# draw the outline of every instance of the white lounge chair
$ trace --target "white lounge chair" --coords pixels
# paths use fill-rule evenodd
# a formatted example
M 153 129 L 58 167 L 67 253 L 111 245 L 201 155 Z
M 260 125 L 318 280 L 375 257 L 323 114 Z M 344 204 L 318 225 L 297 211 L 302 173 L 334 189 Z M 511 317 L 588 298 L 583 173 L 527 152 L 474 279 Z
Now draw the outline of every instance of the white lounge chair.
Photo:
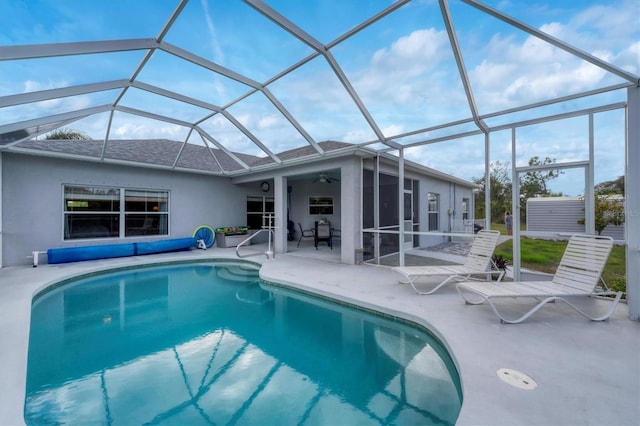
M 462 282 L 457 284 L 457 289 L 467 304 L 479 304 L 487 301 L 503 323 L 519 323 L 526 319 L 547 303 L 560 299 L 585 317 L 593 321 L 601 321 L 607 319 L 613 314 L 623 292 L 615 292 L 608 289 L 602 280 L 602 288 L 598 288 L 600 277 L 613 245 L 613 240 L 609 237 L 586 235 L 574 235 L 570 239 L 553 279 L 549 281 L 528 281 L 493 283 L 471 282 Z M 585 313 L 566 298 L 584 295 L 588 297 L 610 295 L 615 295 L 610 310 L 601 316 L 593 317 Z M 514 319 L 508 319 L 499 312 L 494 302 L 500 300 L 523 297 L 534 298 L 539 301 L 535 306 L 518 318 Z M 480 299 L 470 300 L 470 294 L 479 295 Z
M 475 275 L 484 275 L 485 279 L 489 279 L 491 274 L 495 273 L 499 273 L 498 282 L 503 278 L 504 271 L 491 268 L 495 266 L 491 260 L 500 235 L 499 231 L 483 230 L 476 234 L 469 253 L 463 265 L 418 266 L 393 267 L 392 270 L 400 284 L 410 284 L 417 293 L 423 295 L 431 294 L 450 282 L 455 281 L 464 281 L 470 279 Z M 445 276 L 447 277 L 434 288 L 426 292 L 418 290 L 415 283 L 418 279 L 432 276 Z

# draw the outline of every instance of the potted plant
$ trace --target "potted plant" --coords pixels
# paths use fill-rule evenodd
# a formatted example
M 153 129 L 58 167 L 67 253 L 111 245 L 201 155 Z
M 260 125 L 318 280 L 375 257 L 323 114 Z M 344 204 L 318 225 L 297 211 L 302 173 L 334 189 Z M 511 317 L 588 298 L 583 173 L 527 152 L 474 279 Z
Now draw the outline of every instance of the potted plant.
M 495 268 L 506 273 L 507 269 L 508 261 L 503 256 L 494 254 L 491 259 L 491 261 Z
M 247 226 L 234 226 L 230 227 L 220 227 L 215 229 L 216 241 L 217 247 L 224 248 L 235 247 L 249 237 L 249 231 Z

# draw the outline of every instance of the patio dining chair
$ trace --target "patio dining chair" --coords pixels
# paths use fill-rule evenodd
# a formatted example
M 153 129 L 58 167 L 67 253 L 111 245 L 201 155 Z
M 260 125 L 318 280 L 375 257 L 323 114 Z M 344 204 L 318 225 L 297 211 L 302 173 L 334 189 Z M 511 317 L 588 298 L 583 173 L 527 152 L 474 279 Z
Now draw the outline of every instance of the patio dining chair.
M 318 248 L 318 242 L 326 242 L 332 250 L 332 236 L 331 225 L 328 223 L 320 223 L 316 222 L 315 227 L 315 237 L 314 239 L 316 251 Z
M 310 229 L 304 230 L 301 224 L 298 221 L 298 225 L 300 230 L 300 236 L 297 245 L 298 248 L 303 238 L 314 238 L 315 234 L 313 229 Z

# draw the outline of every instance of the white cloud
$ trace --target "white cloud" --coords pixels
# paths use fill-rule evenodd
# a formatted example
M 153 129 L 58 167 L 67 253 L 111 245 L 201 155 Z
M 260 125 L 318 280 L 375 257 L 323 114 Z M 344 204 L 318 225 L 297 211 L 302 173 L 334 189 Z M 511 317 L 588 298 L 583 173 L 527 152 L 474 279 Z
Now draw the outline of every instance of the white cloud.
M 598 86 L 607 77 L 607 72 L 591 63 L 582 60 L 533 36 L 529 36 L 522 44 L 517 44 L 511 39 L 508 43 L 496 36 L 492 39 L 503 47 L 500 55 L 489 57 L 470 71 L 470 78 L 475 95 L 481 109 L 486 112 L 534 102 L 541 99 L 547 99 L 591 89 Z M 547 27 L 556 34 L 562 31 L 555 24 Z M 598 52 L 598 56 L 606 60 L 610 57 L 608 52 Z M 493 53 L 496 49 L 490 49 Z
M 571 29 L 565 33 L 566 40 L 577 45 L 581 44 L 589 49 L 613 46 L 623 46 L 633 39 L 637 39 L 639 27 L 637 22 L 640 15 L 640 3 L 636 0 L 624 0 L 617 4 L 597 5 L 585 9 L 572 18 L 567 25 Z
M 252 119 L 252 115 L 249 113 L 243 113 L 245 114 L 240 114 L 234 115 L 234 118 L 239 122 L 246 128 L 250 127 L 251 124 L 253 120 Z
M 613 62 L 616 63 L 627 64 L 622 66 L 622 68 L 629 72 L 633 73 L 637 75 L 640 74 L 640 41 L 636 41 L 638 42 L 633 43 L 626 49 L 622 51 L 617 55 L 613 58 Z
M 28 79 L 22 83 L 23 87 L 23 93 L 27 93 L 31 92 L 38 91 L 67 87 L 71 85 L 69 81 L 63 80 L 54 81 L 52 80 L 44 80 L 40 81 Z
M 399 124 L 393 124 L 381 129 L 382 133 L 386 136 L 391 136 L 401 134 L 405 132 L 405 129 L 403 125 Z
M 259 117 L 257 125 L 259 129 L 268 129 L 272 128 L 277 127 L 280 122 L 279 117 L 278 117 L 274 115 L 267 115 Z
M 368 132 L 360 131 L 348 131 L 341 137 L 343 138 L 339 138 L 340 141 L 348 143 L 357 143 L 361 142 L 369 137 L 369 133 Z
M 524 41 L 517 39 L 516 34 L 525 34 L 514 30 L 511 35 L 495 34 L 483 53 L 484 59 L 468 70 L 476 99 L 483 113 L 591 89 L 618 81 L 612 75 L 598 67 L 576 57 L 532 35 L 528 35 Z M 549 22 L 539 26 L 541 31 L 598 58 L 635 73 L 640 69 L 640 43 L 638 39 L 638 16 L 640 5 L 636 0 L 624 0 L 618 5 L 598 5 L 585 9 L 564 21 Z M 554 5 L 557 9 L 563 5 Z
M 118 138 L 139 138 L 144 136 L 146 138 L 149 133 L 149 129 L 143 124 L 135 124 L 131 121 L 128 121 L 123 124 L 114 128 L 111 133 L 115 134 Z
M 439 31 L 432 28 L 417 30 L 406 36 L 400 38 L 392 44 L 390 48 L 384 48 L 377 51 L 372 58 L 372 65 L 390 69 L 407 66 L 407 60 L 411 62 L 410 66 L 423 68 L 436 61 L 442 54 L 441 48 L 447 44 L 447 37 L 445 31 Z
M 440 63 L 449 51 L 447 34 L 443 31 L 437 31 L 433 28 L 417 30 L 406 36 L 400 38 L 388 48 L 379 49 L 372 55 L 370 68 L 364 71 L 355 83 L 365 96 L 369 94 L 401 103 L 416 102 L 415 93 L 421 91 L 414 85 L 419 84 L 421 88 L 425 89 L 429 87 L 427 79 L 421 81 L 418 77 L 423 76 L 429 71 L 437 70 Z

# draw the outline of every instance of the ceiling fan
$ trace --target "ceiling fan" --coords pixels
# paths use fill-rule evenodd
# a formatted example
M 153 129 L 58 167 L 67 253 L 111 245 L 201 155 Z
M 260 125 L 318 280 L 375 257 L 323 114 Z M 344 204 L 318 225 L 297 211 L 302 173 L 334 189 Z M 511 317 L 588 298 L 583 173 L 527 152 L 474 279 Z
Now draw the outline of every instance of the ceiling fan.
M 330 176 L 326 173 L 320 173 L 318 177 L 318 178 L 313 181 L 315 183 L 330 183 L 335 182 L 340 180 L 338 178 L 334 178 Z

